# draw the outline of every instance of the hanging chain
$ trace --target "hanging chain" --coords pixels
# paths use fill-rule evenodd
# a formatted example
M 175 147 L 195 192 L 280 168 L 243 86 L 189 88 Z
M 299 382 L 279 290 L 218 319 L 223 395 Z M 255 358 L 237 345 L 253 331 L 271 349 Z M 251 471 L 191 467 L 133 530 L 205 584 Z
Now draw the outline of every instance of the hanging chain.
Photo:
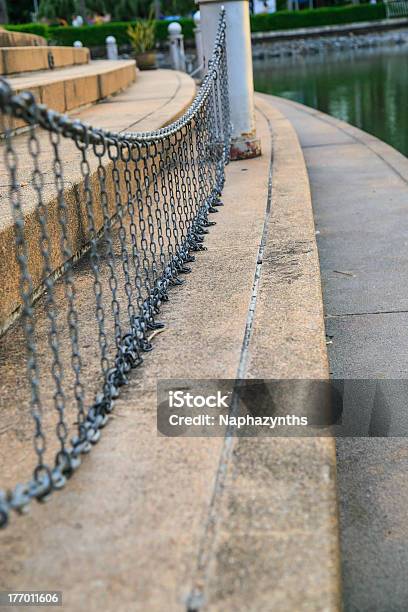
M 131 369 L 141 365 L 143 353 L 152 349 L 150 330 L 162 329 L 163 323 L 157 319 L 163 302 L 168 301 L 170 286 L 182 284 L 195 259 L 194 253 L 205 249 L 203 241 L 210 225 L 209 213 L 217 212 L 229 155 L 231 129 L 230 125 L 225 37 L 225 16 L 222 10 L 209 70 L 194 100 L 183 116 L 170 125 L 149 133 L 116 133 L 94 128 L 37 104 L 31 93 L 14 94 L 6 80 L 0 78 L 0 108 L 4 123 L 4 157 L 9 179 L 9 193 L 14 225 L 14 249 L 19 271 L 19 296 L 27 359 L 27 379 L 30 390 L 30 412 L 34 426 L 33 441 L 36 457 L 32 480 L 9 491 L 0 491 L 0 526 L 6 525 L 12 508 L 21 513 L 32 499 L 45 500 L 53 490 L 61 489 L 100 436 L 100 430 L 108 421 L 121 387 L 128 382 Z M 79 306 L 84 284 L 78 287 L 74 258 L 87 251 L 84 261 L 92 285 L 94 306 L 90 317 L 94 322 L 97 338 L 95 342 L 100 360 L 99 392 L 91 387 L 93 403 L 87 406 L 84 348 L 92 338 L 85 338 Z M 31 202 L 27 202 L 20 182 L 19 157 L 23 141 L 28 150 L 30 163 L 29 182 L 35 197 L 34 208 L 38 239 L 37 246 L 41 264 L 38 270 L 31 265 L 28 229 Z M 53 464 L 50 468 L 45 461 L 46 441 L 40 390 L 46 373 L 52 378 L 55 427 L 57 448 Z M 75 187 L 75 207 L 70 203 L 64 178 L 64 146 L 72 143 L 81 180 Z M 46 349 L 49 353 L 49 372 L 40 364 L 44 351 L 40 327 L 36 328 L 34 297 L 39 295 L 46 314 Z M 76 431 L 72 438 L 66 413 L 72 393 L 76 410 Z M 28 136 L 15 134 L 11 128 L 13 116 L 29 125 Z M 42 157 L 51 156 L 52 181 L 45 182 Z M 64 348 L 69 355 L 69 366 L 63 369 L 64 332 L 69 335 L 69 343 Z M 63 287 L 64 303 L 57 302 L 57 282 Z M 65 307 L 66 317 L 58 316 Z M 49 200 L 50 188 L 54 196 Z

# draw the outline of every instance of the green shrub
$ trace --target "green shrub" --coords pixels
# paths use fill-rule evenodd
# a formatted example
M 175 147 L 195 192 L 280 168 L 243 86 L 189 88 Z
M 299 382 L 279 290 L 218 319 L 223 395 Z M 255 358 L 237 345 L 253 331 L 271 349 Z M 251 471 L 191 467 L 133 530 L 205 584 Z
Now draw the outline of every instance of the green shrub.
M 3 26 L 6 30 L 13 31 L 23 32 L 38 35 L 47 38 L 48 36 L 48 26 L 38 23 L 29 23 L 27 24 L 7 25 Z
M 263 14 L 251 16 L 251 28 L 252 32 L 261 32 L 273 30 L 281 30 L 297 28 L 316 27 L 326 25 L 333 25 L 365 21 L 377 20 L 386 18 L 384 4 L 380 4 L 374 5 L 366 4 L 364 5 L 357 5 L 315 9 L 310 9 L 299 11 L 282 11 L 270 14 Z
M 129 44 L 129 37 L 127 32 L 128 26 L 137 22 L 113 22 L 109 23 L 91 26 L 73 27 L 69 26 L 49 27 L 49 37 L 55 44 L 72 46 L 74 40 L 80 40 L 85 47 L 101 46 L 105 44 L 106 37 L 111 35 L 115 37 L 118 45 Z M 167 39 L 168 35 L 167 29 L 170 22 L 164 21 L 156 21 L 155 28 L 156 41 L 162 41 Z M 185 39 L 191 39 L 195 36 L 193 34 L 194 23 L 192 19 L 180 19 Z
M 66 26 L 49 27 L 49 39 L 54 43 L 59 45 L 72 46 L 76 40 L 80 40 L 85 47 L 91 47 L 104 45 L 106 37 L 113 35 L 119 45 L 129 42 L 126 30 L 131 22 L 112 22 L 114 23 L 78 27 Z
M 127 32 L 132 48 L 135 54 L 143 54 L 153 49 L 155 45 L 155 22 L 152 18 L 148 20 L 139 20 L 133 25 L 129 25 Z

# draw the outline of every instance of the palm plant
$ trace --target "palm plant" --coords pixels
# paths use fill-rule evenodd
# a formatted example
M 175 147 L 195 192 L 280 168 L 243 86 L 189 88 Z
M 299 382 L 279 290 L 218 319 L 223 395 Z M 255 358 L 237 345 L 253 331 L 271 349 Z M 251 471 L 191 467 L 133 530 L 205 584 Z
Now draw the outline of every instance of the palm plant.
M 130 25 L 127 30 L 127 34 L 130 40 L 133 49 L 136 55 L 143 54 L 153 49 L 155 42 L 155 22 L 151 14 L 149 18 L 150 19 L 137 21 L 134 25 Z

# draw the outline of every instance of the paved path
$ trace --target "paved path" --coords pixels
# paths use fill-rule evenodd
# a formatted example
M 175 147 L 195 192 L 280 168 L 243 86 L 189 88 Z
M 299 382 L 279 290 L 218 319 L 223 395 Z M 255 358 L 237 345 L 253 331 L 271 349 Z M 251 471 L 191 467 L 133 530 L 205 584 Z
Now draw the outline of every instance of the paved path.
M 14 519 L 0 537 L 0 589 L 58 589 L 64 592 L 64 610 L 75 612 L 99 610 L 126 612 L 217 612 L 226 611 L 277 612 L 321 610 L 338 612 L 339 575 L 333 440 L 326 438 L 179 438 L 156 436 L 156 383 L 158 378 L 260 378 L 326 377 L 327 365 L 317 252 L 307 173 L 297 137 L 289 122 L 268 105 L 259 103 L 257 120 L 264 156 L 229 164 L 223 197 L 224 205 L 215 216 L 217 223 L 206 238 L 207 252 L 198 254 L 184 286 L 172 288 L 170 301 L 160 312 L 167 329 L 154 340 L 155 348 L 121 394 L 106 433 L 61 494 L 55 494 L 46 506 L 33 503 L 28 516 Z M 88 390 L 99 377 L 99 360 L 91 339 L 96 337 L 92 280 L 87 259 L 75 266 L 84 385 Z M 20 411 L 17 423 L 9 404 L 1 406 L 3 419 L 12 424 L 4 447 L 3 471 L 17 481 L 31 467 L 31 449 Z M 24 385 L 15 383 L 22 369 L 15 365 L 23 358 L 21 329 L 17 324 L 4 335 L 0 344 L 0 377 L 3 385 L 12 384 L 16 407 L 23 407 Z M 51 432 L 56 411 L 48 409 L 52 386 L 47 383 L 47 368 L 41 368 L 41 386 L 46 407 L 44 417 Z M 62 364 L 69 364 L 69 344 L 63 336 Z M 107 296 L 108 265 L 102 265 L 103 295 Z M 45 316 L 40 303 L 36 309 L 39 328 L 44 329 Z M 76 418 L 74 406 L 66 407 L 69 424 Z M 58 311 L 64 304 L 63 287 L 59 284 Z M 42 355 L 46 339 L 43 332 L 39 351 Z M 117 293 L 124 305 L 124 290 Z
M 329 350 L 331 374 L 336 378 L 407 379 L 408 344 L 408 159 L 375 138 L 333 118 L 301 105 L 274 98 L 274 104 L 290 119 L 298 133 L 305 157 L 310 179 L 322 275 L 327 334 L 332 340 Z M 337 441 L 345 611 L 394 612 L 408 609 L 408 524 L 407 520 L 408 484 L 408 444 L 406 438 L 377 439 L 351 438 Z M 406 435 L 406 398 L 407 382 L 386 380 L 374 396 L 372 382 L 371 388 L 374 410 L 369 414 L 370 406 L 365 406 L 366 427 L 376 428 L 375 404 L 382 399 L 380 417 L 387 411 L 392 434 L 403 427 Z

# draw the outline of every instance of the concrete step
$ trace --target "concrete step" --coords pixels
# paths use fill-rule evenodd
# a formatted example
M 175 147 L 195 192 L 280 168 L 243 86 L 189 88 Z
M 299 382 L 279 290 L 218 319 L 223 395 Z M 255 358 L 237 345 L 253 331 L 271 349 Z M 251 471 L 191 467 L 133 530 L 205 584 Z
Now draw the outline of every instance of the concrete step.
M 116 132 L 145 131 L 162 127 L 179 117 L 191 102 L 195 93 L 195 82 L 184 73 L 168 70 L 140 73 L 137 81 L 124 92 L 91 107 L 69 114 L 87 123 Z M 4 164 L 0 164 L 0 330 L 7 328 L 18 313 L 20 303 L 18 270 L 14 251 L 13 222 L 9 202 L 9 176 Z M 83 192 L 83 179 L 80 169 L 80 154 L 72 140 L 62 138 L 59 148 L 64 170 L 65 199 L 70 223 L 71 246 L 74 253 L 80 252 L 88 242 L 86 214 Z M 35 289 L 41 287 L 42 275 L 40 248 L 38 237 L 39 228 L 35 213 L 37 197 L 33 184 L 32 161 L 27 149 L 27 133 L 21 133 L 12 140 L 18 157 L 18 177 L 21 187 L 20 197 L 24 213 L 29 255 L 29 265 Z M 40 147 L 40 165 L 45 184 L 43 196 L 48 212 L 50 227 L 52 266 L 57 271 L 63 262 L 60 246 L 56 208 L 57 202 L 54 181 L 52 148 L 48 133 L 41 129 L 37 131 Z M 119 79 L 134 74 L 135 64 L 131 62 L 94 62 L 106 66 L 123 65 L 124 75 L 106 72 L 105 92 L 109 90 L 110 80 Z M 96 174 L 97 162 L 96 156 L 90 153 L 89 158 L 93 184 L 97 184 Z M 112 182 L 108 181 L 107 187 L 112 215 L 114 211 L 115 194 Z M 100 210 L 96 220 L 98 230 L 103 225 Z M 109 159 L 103 158 L 108 173 L 111 163 Z M 86 80 L 81 89 L 86 93 Z M 73 86 L 78 86 L 78 82 L 73 81 Z M 0 155 L 4 154 L 0 146 Z M 51 100 L 50 108 L 54 107 Z
M 85 48 L 80 48 L 56 46 L 49 46 L 27 47 L 18 46 L 16 47 L 0 47 L 0 75 L 6 75 L 37 71 L 76 65 L 80 65 L 89 63 L 90 57 L 89 49 Z
M 0 47 L 23 47 L 44 46 L 47 44 L 46 39 L 40 36 L 28 33 L 22 32 L 12 31 L 6 30 L 0 27 Z
M 46 70 L 14 76 L 8 79 L 11 86 L 16 93 L 28 90 L 34 94 L 38 102 L 42 102 L 54 110 L 63 113 L 86 105 L 93 104 L 111 95 L 124 90 L 136 80 L 136 64 L 134 60 L 120 60 L 116 61 L 104 60 L 96 60 L 84 65 L 78 65 L 62 68 L 54 71 Z M 17 119 L 12 124 L 13 128 L 21 127 L 25 125 L 24 121 Z

